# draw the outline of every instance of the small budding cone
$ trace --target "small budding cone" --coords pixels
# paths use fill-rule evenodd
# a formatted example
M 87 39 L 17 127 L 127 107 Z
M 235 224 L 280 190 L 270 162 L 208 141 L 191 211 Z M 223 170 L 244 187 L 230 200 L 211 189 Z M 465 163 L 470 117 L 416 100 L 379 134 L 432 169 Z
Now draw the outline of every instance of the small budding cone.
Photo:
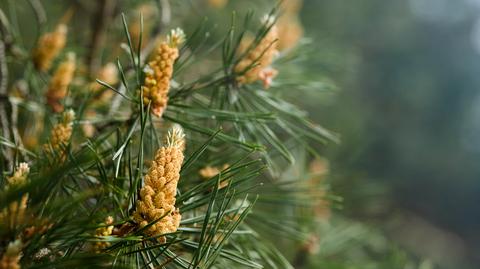
M 199 175 L 204 179 L 208 179 L 213 177 L 220 173 L 220 169 L 216 167 L 208 166 L 205 167 L 199 170 Z
M 221 169 L 217 167 L 207 166 L 203 168 L 198 171 L 200 176 L 204 179 L 210 179 L 214 177 L 220 173 L 222 171 L 228 168 L 229 166 L 229 164 L 224 164 L 221 168 Z M 224 180 L 222 181 L 221 181 L 218 188 L 221 189 L 227 186 L 228 186 L 228 181 Z
M 97 78 L 102 81 L 110 85 L 114 85 L 118 83 L 119 79 L 118 76 L 118 72 L 117 68 L 114 63 L 110 62 L 106 64 L 97 72 Z M 100 90 L 105 86 L 103 86 L 95 81 L 90 84 L 90 86 L 91 90 L 95 92 L 96 92 Z
M 51 222 L 47 219 L 40 219 L 36 218 L 32 225 L 24 229 L 23 234 L 23 239 L 26 240 L 30 239 L 35 235 L 42 235 L 46 233 L 47 231 L 53 227 L 53 223 Z
M 106 64 L 98 71 L 97 76 L 98 79 L 108 84 L 113 86 L 117 84 L 119 81 L 118 70 L 115 64 L 110 62 Z M 99 101 L 106 101 L 110 99 L 113 95 L 113 91 L 112 91 L 108 89 L 98 96 Z M 95 93 L 99 92 L 100 90 L 104 88 L 105 87 L 95 81 L 90 84 L 90 89 Z
M 62 122 L 58 123 L 52 128 L 50 136 L 50 144 L 45 144 L 44 147 L 45 152 L 52 157 L 58 156 L 61 161 L 65 160 L 66 156 L 65 148 L 69 141 L 71 137 L 72 133 L 72 128 L 73 122 L 75 118 L 75 114 L 73 110 L 69 110 L 64 112 Z
M 12 228 L 16 227 L 19 224 L 23 223 L 25 219 L 25 215 L 27 207 L 28 195 L 29 194 L 25 194 L 21 197 L 20 201 L 15 201 L 10 203 L 8 207 L 1 213 L 0 214 L 0 221 Z
M 17 168 L 13 175 L 11 177 L 7 178 L 7 181 L 9 185 L 19 185 L 24 184 L 28 175 L 30 169 L 28 163 L 23 163 L 20 163 Z
M 81 128 L 85 136 L 90 138 L 94 136 L 96 131 L 96 129 L 93 123 L 92 122 L 94 119 L 96 115 L 96 111 L 94 110 L 89 110 L 85 112 L 85 116 L 83 120 L 85 121 Z
M 73 78 L 76 67 L 75 53 L 68 53 L 66 61 L 62 62 L 55 72 L 48 86 L 48 89 L 46 94 L 47 102 L 50 106 L 54 112 L 61 112 L 64 108 L 61 102 L 66 96 L 69 86 Z
M 150 102 L 152 113 L 160 118 L 167 105 L 168 99 L 168 93 L 173 72 L 173 65 L 179 54 L 178 46 L 184 41 L 184 35 L 181 29 L 172 30 L 167 42 L 162 42 L 158 48 L 153 59 L 149 62 L 143 88 L 142 86 L 143 96 L 143 101 L 146 107 Z
M 329 172 L 329 165 L 328 160 L 320 158 L 312 161 L 309 169 L 312 176 L 310 180 L 311 188 L 311 194 L 315 199 L 316 203 L 314 205 L 313 210 L 315 215 L 319 220 L 328 221 L 331 215 L 330 206 L 330 202 L 325 198 L 327 194 L 326 190 L 322 189 L 319 189 L 319 187 L 325 179 Z M 317 198 L 320 196 L 320 199 Z
M 113 217 L 109 216 L 105 219 L 104 225 L 108 225 L 107 226 L 96 229 L 95 234 L 95 236 L 110 236 L 112 233 L 114 228 L 113 223 Z M 94 243 L 94 248 L 96 252 L 100 252 L 101 250 L 110 246 L 110 242 L 104 242 L 100 241 Z
M 270 67 L 270 66 L 278 52 L 277 47 L 278 31 L 276 25 L 272 25 L 270 29 L 259 43 L 247 53 L 244 57 L 234 68 L 235 73 L 239 74 L 236 81 L 240 84 L 248 84 L 260 80 L 264 83 L 264 89 L 269 87 L 273 78 L 278 72 Z M 239 49 L 242 54 L 252 43 L 252 40 L 248 38 L 242 40 Z M 272 18 L 266 17 L 264 20 L 266 25 L 271 25 Z
M 37 148 L 39 140 L 39 137 L 42 132 L 44 128 L 43 120 L 44 116 L 44 112 L 42 111 L 33 114 L 33 119 L 28 121 L 28 128 L 27 126 L 22 134 L 22 139 L 23 143 L 26 148 L 31 150 Z
M 176 125 L 169 133 L 167 137 L 166 145 L 158 150 L 149 170 L 145 178 L 145 184 L 140 191 L 140 197 L 136 204 L 136 209 L 133 215 L 133 219 L 140 227 L 144 227 L 150 223 L 155 222 L 145 230 L 145 234 L 149 236 L 158 236 L 163 234 L 175 232 L 180 224 L 181 216 L 177 207 L 175 209 L 175 197 L 178 183 L 180 176 L 180 172 L 184 157 L 182 148 L 184 144 L 184 137 L 182 129 Z M 160 237 L 158 241 L 165 241 L 165 237 Z
M 16 241 L 9 243 L 5 252 L 0 260 L 0 269 L 20 269 L 21 267 L 19 262 L 21 257 L 21 250 L 22 244 L 20 240 L 16 240 Z
M 25 214 L 27 206 L 28 194 L 23 194 L 19 201 L 15 201 L 9 204 L 7 208 L 0 212 L 0 223 L 9 227 L 13 228 L 18 224 L 23 222 L 25 218 Z M 11 186 L 18 186 L 22 185 L 26 182 L 28 174 L 30 169 L 28 163 L 20 163 L 16 170 L 12 176 L 7 178 L 7 188 Z
M 67 26 L 63 24 L 59 24 L 53 32 L 47 33 L 41 36 L 37 45 L 33 53 L 33 61 L 36 69 L 42 71 L 48 71 L 54 58 L 55 58 L 64 47 L 66 43 Z

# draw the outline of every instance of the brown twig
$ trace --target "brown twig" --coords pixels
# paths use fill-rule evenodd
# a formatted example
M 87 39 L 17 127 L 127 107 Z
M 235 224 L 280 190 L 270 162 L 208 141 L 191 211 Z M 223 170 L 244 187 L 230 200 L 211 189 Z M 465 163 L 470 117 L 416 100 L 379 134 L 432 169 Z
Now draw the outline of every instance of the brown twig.
M 24 144 L 23 143 L 22 138 L 18 129 L 18 106 L 10 101 L 12 110 L 11 113 L 11 129 L 13 136 L 13 137 L 15 144 L 18 148 L 24 148 Z M 25 161 L 29 161 L 29 157 L 28 156 L 24 151 L 20 151 L 21 154 Z
M 114 15 L 114 11 L 116 3 L 116 0 L 98 0 L 97 12 L 94 13 L 94 19 L 92 23 L 92 27 L 93 31 L 90 42 L 90 46 L 86 61 L 88 65 L 90 74 L 94 75 L 99 68 L 101 64 L 101 57 L 99 57 L 99 54 L 103 45 L 105 41 L 105 33 L 109 23 Z
M 7 50 L 13 46 L 13 39 L 9 31 L 9 23 L 4 13 L 0 9 L 0 32 L 1 36 L 0 45 L 0 123 L 2 135 L 6 140 L 10 141 L 13 136 L 13 142 L 19 147 L 23 148 L 23 145 L 20 134 L 17 127 L 18 119 L 18 107 L 9 100 L 8 91 L 8 69 L 6 56 Z M 14 151 L 10 148 L 4 148 L 3 153 L 9 167 L 13 167 L 14 157 Z M 28 156 L 21 151 L 24 158 L 28 161 Z M 11 53 L 16 51 L 14 50 L 10 50 Z
M 0 122 L 2 135 L 6 140 L 10 141 L 11 136 L 10 133 L 9 123 L 9 119 L 7 111 L 7 106 L 9 103 L 7 92 L 8 78 L 8 71 L 5 54 L 5 44 L 3 40 L 0 40 Z M 10 148 L 4 147 L 2 153 L 7 163 L 8 167 L 13 167 L 13 152 Z
M 120 236 L 120 237 L 128 234 L 135 230 L 137 228 L 136 225 L 133 224 L 128 222 L 124 222 L 126 223 L 116 225 L 113 230 L 112 235 Z
M 8 50 L 13 41 L 13 37 L 12 36 L 8 30 L 10 26 L 10 24 L 4 12 L 0 9 L 0 32 L 1 38 L 4 44 L 5 48 L 5 50 Z

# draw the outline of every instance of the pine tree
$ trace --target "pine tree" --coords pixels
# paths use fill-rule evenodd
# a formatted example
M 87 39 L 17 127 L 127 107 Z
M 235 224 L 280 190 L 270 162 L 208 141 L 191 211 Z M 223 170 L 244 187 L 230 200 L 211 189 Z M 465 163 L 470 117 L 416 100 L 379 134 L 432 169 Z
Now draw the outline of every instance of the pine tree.
M 230 13 L 228 25 L 189 15 L 196 11 L 189 4 L 167 0 L 123 3 L 105 0 L 94 4 L 81 1 L 72 4 L 58 20 L 49 15 L 39 1 L 28 1 L 40 32 L 36 40 L 23 36 L 13 2 L 0 6 L 0 118 L 1 131 L 0 188 L 0 268 L 295 268 L 302 268 L 306 255 L 316 254 L 319 245 L 318 228 L 328 226 L 331 206 L 339 205 L 340 198 L 331 194 L 325 179 L 327 164 L 317 150 L 327 143 L 339 142 L 337 135 L 310 121 L 307 114 L 292 101 L 297 89 L 310 84 L 295 73 L 295 61 L 308 44 L 300 41 L 301 25 L 293 26 L 282 18 L 282 14 L 298 24 L 294 7 L 278 5 L 260 12 L 249 11 L 239 3 L 237 12 Z M 83 49 L 77 38 L 86 36 L 73 21 L 82 12 L 91 15 L 94 27 L 87 34 L 88 45 Z M 228 1 L 205 1 L 207 13 L 214 9 L 224 9 Z

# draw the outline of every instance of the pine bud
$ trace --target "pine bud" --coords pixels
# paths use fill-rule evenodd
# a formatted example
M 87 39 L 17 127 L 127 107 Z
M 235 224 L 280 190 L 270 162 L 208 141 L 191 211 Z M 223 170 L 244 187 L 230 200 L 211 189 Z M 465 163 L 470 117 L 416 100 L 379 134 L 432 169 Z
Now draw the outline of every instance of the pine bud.
M 64 47 L 66 43 L 67 26 L 63 24 L 59 24 L 56 28 L 54 32 L 47 33 L 41 36 L 38 43 L 36 48 L 33 53 L 33 61 L 35 66 L 37 70 L 44 71 L 48 71 L 54 58 L 55 58 Z
M 73 78 L 76 67 L 75 53 L 68 53 L 65 61 L 60 64 L 49 83 L 47 92 L 46 94 L 47 102 L 51 107 L 54 112 L 59 112 L 63 111 L 63 105 L 59 102 L 65 98 L 70 84 Z
M 36 218 L 34 222 L 34 225 L 28 227 L 24 229 L 23 234 L 23 239 L 26 240 L 30 239 L 35 235 L 42 235 L 46 233 L 47 231 L 53 227 L 53 223 L 47 219 L 41 218 Z
M 15 201 L 10 203 L 0 214 L 0 222 L 5 225 L 12 228 L 16 226 L 18 223 L 22 223 L 25 217 L 25 213 L 27 206 L 28 194 L 23 194 L 19 201 Z M 20 163 L 13 175 L 7 179 L 8 185 L 5 187 L 8 188 L 11 186 L 17 186 L 21 185 L 25 183 L 30 169 L 28 163 Z
M 113 86 L 119 82 L 118 71 L 117 66 L 116 68 L 115 64 L 110 62 L 106 64 L 98 71 L 97 76 L 98 79 L 108 84 Z M 102 101 L 106 101 L 110 99 L 113 95 L 113 91 L 112 91 L 108 89 L 103 92 L 98 98 Z M 90 88 L 93 92 L 97 92 L 103 88 L 103 86 L 95 81 L 90 84 Z
M 167 105 L 168 99 L 168 93 L 173 72 L 173 65 L 179 54 L 178 46 L 184 42 L 185 35 L 181 29 L 171 30 L 171 34 L 167 37 L 167 42 L 162 42 L 158 48 L 153 59 L 149 63 L 146 69 L 146 74 L 144 84 L 142 88 L 143 94 L 143 101 L 146 106 L 150 103 L 152 112 L 156 116 L 161 117 Z
M 180 126 L 175 126 L 168 132 L 166 145 L 159 149 L 145 178 L 145 184 L 140 191 L 140 197 L 136 204 L 136 209 L 133 215 L 134 220 L 140 227 L 144 227 L 150 223 L 155 222 L 144 231 L 148 236 L 155 236 L 175 232 L 179 226 L 181 218 L 178 208 L 175 208 L 175 197 L 180 176 L 180 172 L 184 157 L 182 148 L 184 144 L 184 136 L 183 131 Z M 165 237 L 160 237 L 159 241 L 165 241 Z
M 53 157 L 56 153 L 60 160 L 64 160 L 66 156 L 65 148 L 69 141 L 71 137 L 72 133 L 72 128 L 73 122 L 75 118 L 75 114 L 73 110 L 70 109 L 62 114 L 62 121 L 54 126 L 51 131 L 50 138 L 50 145 L 48 144 L 44 145 L 44 149 L 47 153 Z
M 207 166 L 199 170 L 199 174 L 202 178 L 207 179 L 211 178 L 215 176 L 220 173 L 220 169 L 216 168 L 218 167 Z
M 313 160 L 310 164 L 309 170 L 311 175 L 309 182 L 310 195 L 312 196 L 312 200 L 316 201 L 313 206 L 313 212 L 318 220 L 327 221 L 331 218 L 330 202 L 326 199 L 327 195 L 327 191 L 322 188 L 318 188 L 324 183 L 325 179 L 329 172 L 329 165 L 328 160 L 321 158 Z
M 28 198 L 28 194 L 23 194 L 19 201 L 15 201 L 10 203 L 7 208 L 4 209 L 0 214 L 0 221 L 12 228 L 16 227 L 18 224 L 22 224 L 23 223 L 25 219 L 25 215 L 27 207 Z
M 267 16 L 263 19 L 266 26 L 270 26 L 269 30 L 258 44 L 247 53 L 234 68 L 235 73 L 239 74 L 236 81 L 240 84 L 248 84 L 259 80 L 263 81 L 264 88 L 268 88 L 270 85 L 273 78 L 278 73 L 271 68 L 270 66 L 278 52 L 277 47 L 278 31 L 276 25 L 272 25 L 273 17 Z M 253 41 L 249 38 L 245 38 L 240 45 L 239 50 L 240 53 L 245 52 L 246 48 L 250 47 Z
M 11 177 L 7 178 L 7 181 L 9 185 L 20 185 L 24 183 L 25 183 L 27 177 L 30 169 L 28 163 L 23 162 L 21 163 L 20 163 L 13 175 Z
M 21 256 L 21 252 L 22 244 L 20 240 L 16 240 L 16 241 L 9 243 L 5 252 L 2 257 L 0 261 L 0 269 L 20 269 L 21 267 L 19 263 Z
M 113 217 L 109 216 L 105 219 L 104 225 L 108 225 L 107 226 L 96 229 L 95 234 L 95 236 L 110 236 L 112 233 L 114 228 L 113 223 Z M 100 242 L 95 242 L 94 247 L 96 251 L 96 252 L 100 252 L 101 250 L 110 246 L 110 242 L 106 242 L 98 241 Z
M 84 135 L 89 138 L 93 137 L 95 135 L 96 129 L 93 123 L 93 121 L 95 118 L 97 114 L 97 113 L 94 109 L 85 111 L 83 121 L 84 121 L 81 127 L 82 130 Z
M 210 179 L 216 176 L 222 171 L 228 169 L 229 165 L 230 164 L 224 164 L 221 169 L 217 167 L 207 166 L 199 170 L 199 175 L 204 179 Z M 227 186 L 228 185 L 228 181 L 224 181 L 221 181 L 218 188 L 221 189 Z

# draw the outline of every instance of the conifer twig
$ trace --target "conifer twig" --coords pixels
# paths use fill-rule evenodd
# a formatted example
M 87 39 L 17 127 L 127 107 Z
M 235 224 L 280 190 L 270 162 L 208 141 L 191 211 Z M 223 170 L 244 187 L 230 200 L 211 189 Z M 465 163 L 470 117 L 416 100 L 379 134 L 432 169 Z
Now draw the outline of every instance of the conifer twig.
M 5 51 L 5 44 L 3 40 L 0 40 L 0 123 L 2 132 L 2 136 L 7 140 L 10 140 L 10 131 L 7 110 L 8 97 L 7 93 L 8 75 L 8 70 L 6 62 Z M 12 150 L 8 148 L 4 148 L 3 154 L 10 168 L 13 164 L 13 154 Z
M 17 104 L 15 104 L 11 102 L 12 109 L 11 116 L 11 128 L 14 140 L 16 146 L 20 148 L 24 148 L 24 146 L 18 127 L 18 116 L 19 112 Z M 25 161 L 29 161 L 28 155 L 23 151 L 20 151 L 20 152 L 25 160 Z
M 8 97 L 7 93 L 8 79 L 8 69 L 6 61 L 6 47 L 9 46 L 12 38 L 8 30 L 9 23 L 7 18 L 0 8 L 0 32 L 1 36 L 0 45 L 0 123 L 2 135 L 7 141 L 10 141 L 10 133 L 7 109 Z M 3 153 L 9 167 L 13 166 L 13 154 L 12 149 L 8 148 L 4 148 Z
M 101 58 L 98 54 L 105 41 L 105 33 L 109 23 L 113 17 L 116 0 L 100 0 L 97 4 L 97 9 L 94 15 L 94 19 L 92 23 L 92 28 L 93 30 L 90 42 L 90 46 L 89 51 L 87 55 L 87 62 L 90 74 L 94 74 L 98 69 L 101 64 Z
M 8 70 L 6 62 L 5 51 L 5 44 L 3 40 L 0 40 L 0 94 L 1 96 L 6 98 L 8 81 Z
M 0 32 L 3 43 L 4 41 L 5 51 L 10 46 L 13 40 L 11 39 L 13 39 L 9 30 L 8 31 L 10 25 L 8 20 L 5 14 L 1 8 L 0 11 Z

